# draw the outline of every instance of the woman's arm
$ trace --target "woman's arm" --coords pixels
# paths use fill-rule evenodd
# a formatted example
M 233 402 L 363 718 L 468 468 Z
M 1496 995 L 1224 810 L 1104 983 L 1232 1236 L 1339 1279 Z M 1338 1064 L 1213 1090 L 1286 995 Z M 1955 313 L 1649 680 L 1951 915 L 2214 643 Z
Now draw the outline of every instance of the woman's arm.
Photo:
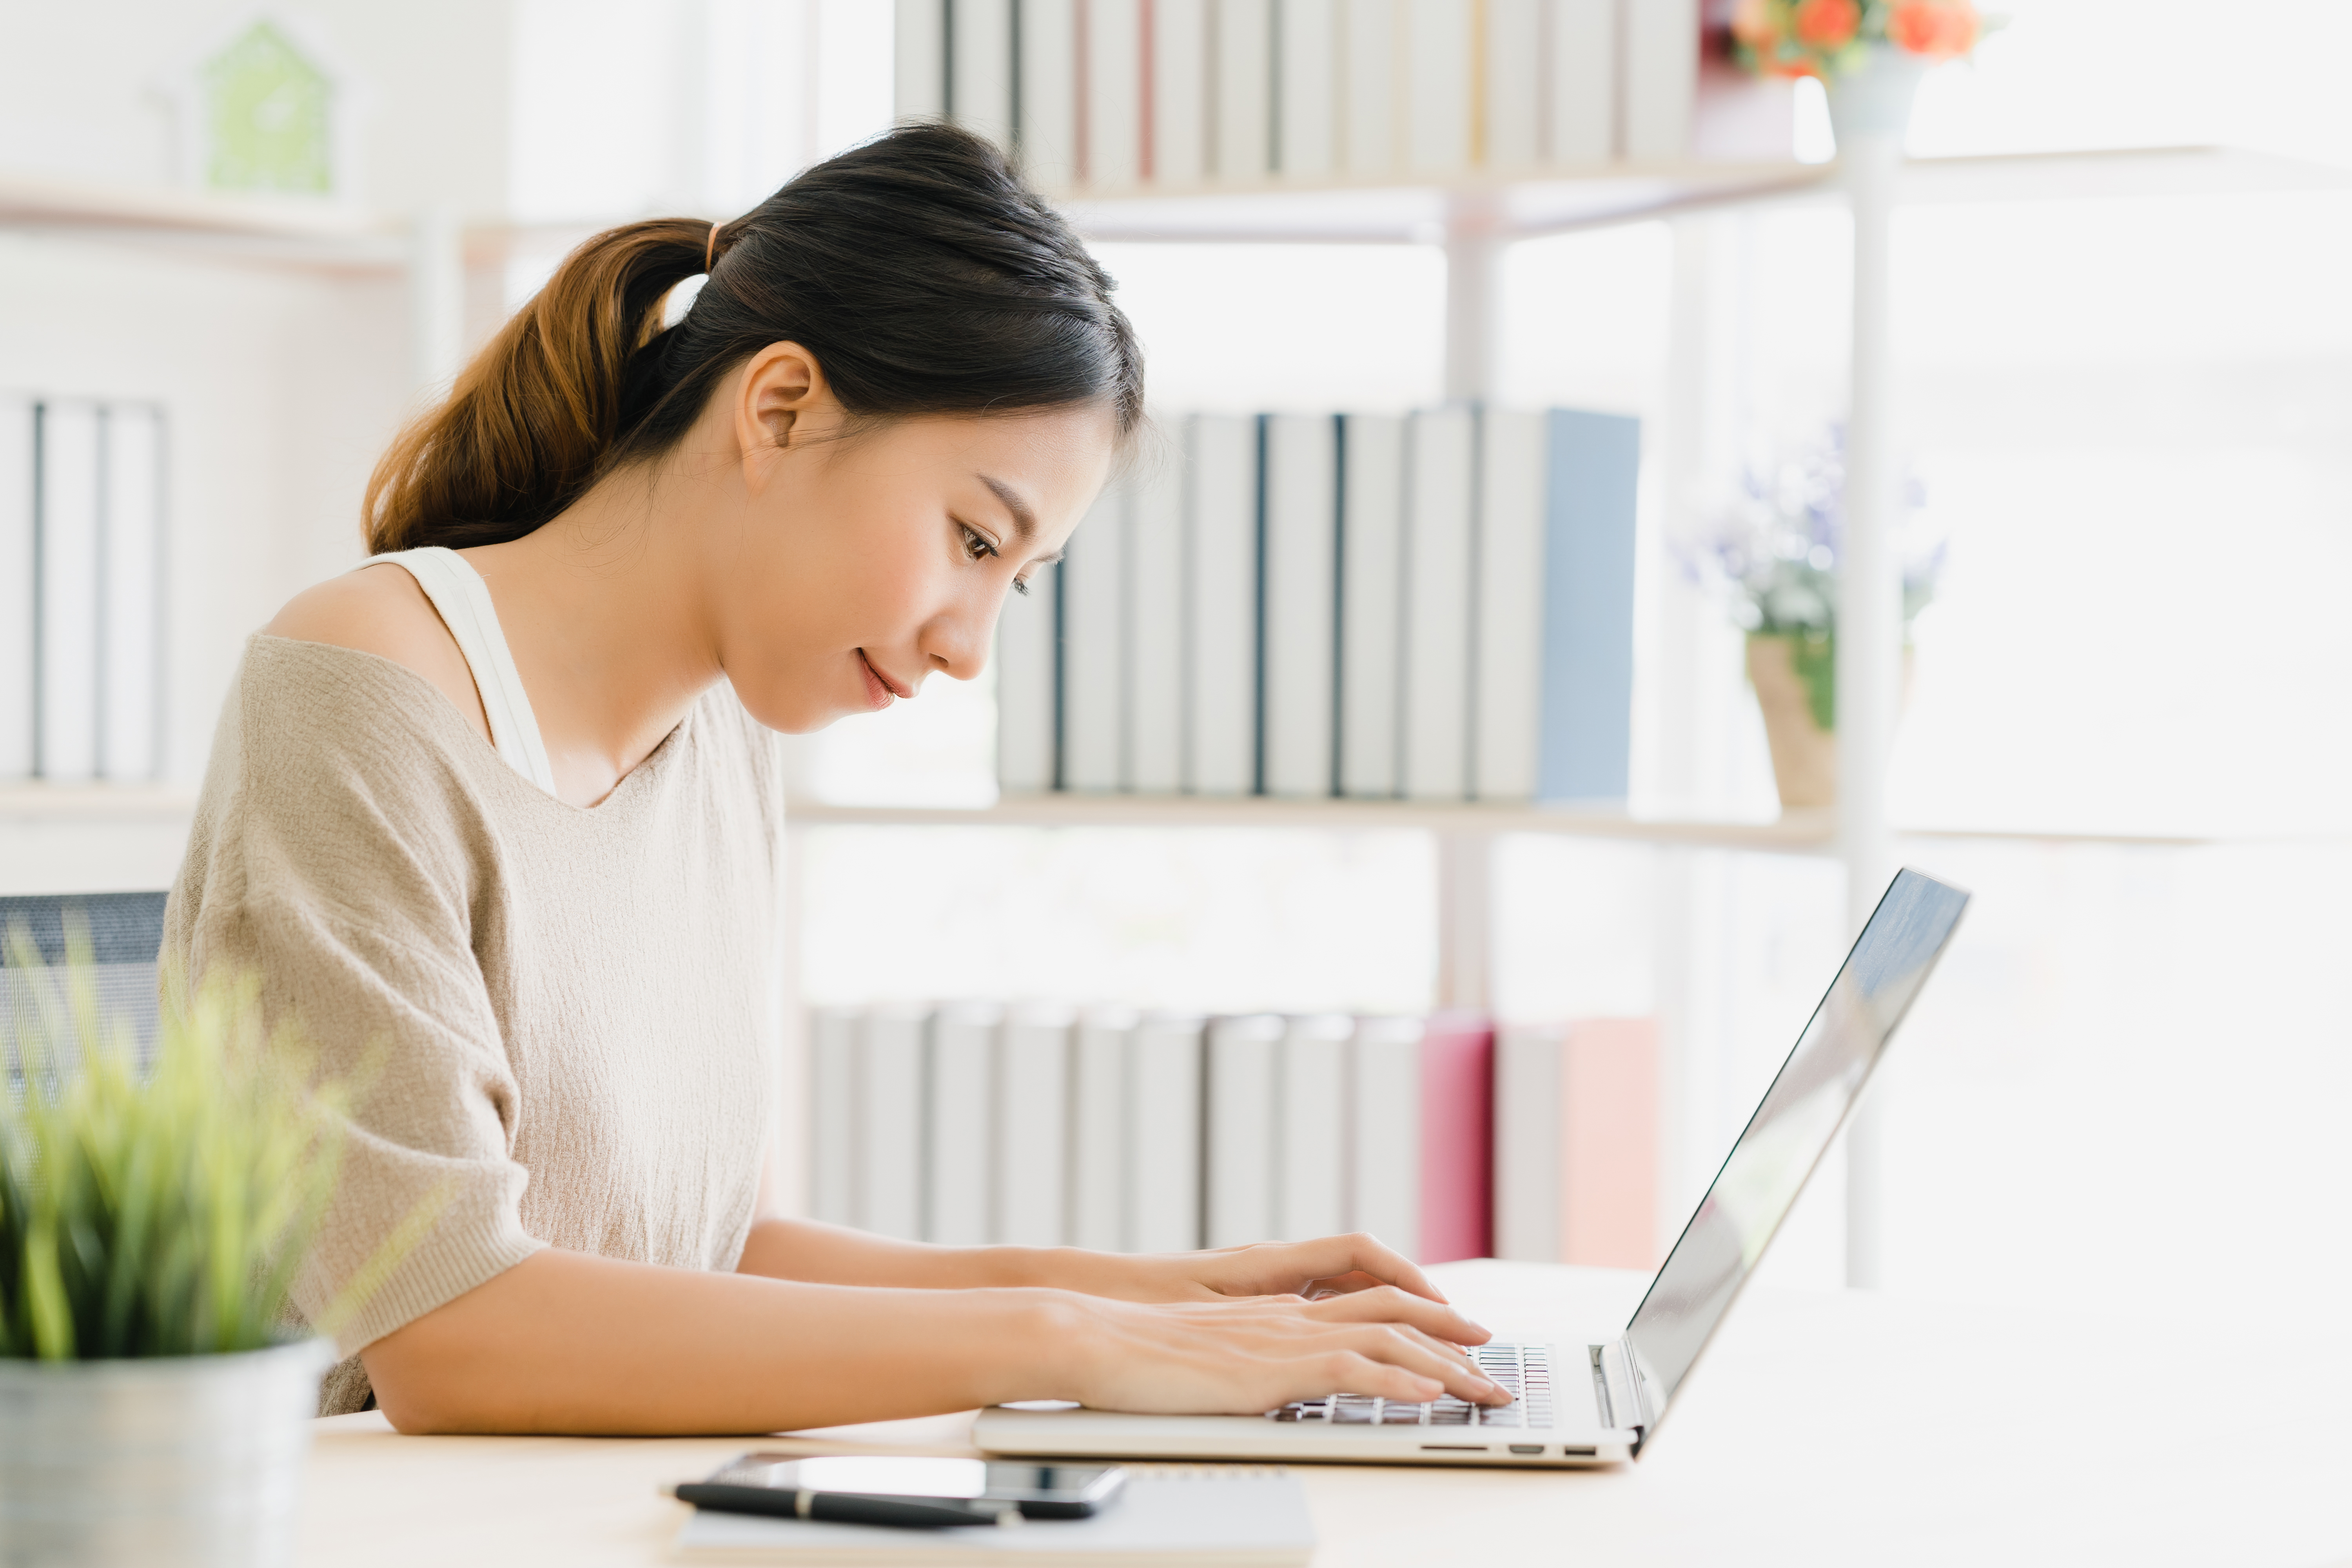
M 1396 1289 L 1366 1290 L 1312 1303 L 1286 1298 L 1141 1305 L 1044 1289 L 943 1290 L 859 1288 L 666 1268 L 546 1248 L 362 1351 L 379 1405 L 402 1432 L 755 1433 L 949 1412 L 1019 1398 L 1063 1398 L 1109 1408 L 1172 1413 L 1252 1413 L 1339 1391 L 1426 1401 L 1444 1389 L 1476 1402 L 1506 1399 L 1454 1346 L 1487 1337 L 1449 1309 Z
M 1133 1301 L 1212 1300 L 1236 1296 L 1342 1294 L 1389 1284 L 1441 1305 L 1447 1300 L 1417 1267 L 1369 1235 L 1336 1237 L 1298 1244 L 1268 1243 L 1198 1252 L 1145 1255 L 1108 1254 L 1071 1247 L 951 1247 L 906 1242 L 814 1222 L 768 1217 L 755 1224 L 737 1267 L 740 1273 L 806 1282 L 924 1289 L 1042 1287 Z
M 1447 1300 L 1419 1268 L 1370 1235 L 1360 1233 L 1297 1244 L 1271 1243 L 1174 1254 L 1119 1255 L 1067 1247 L 956 1247 L 906 1242 L 842 1226 L 780 1217 L 757 1220 L 736 1267 L 740 1273 L 814 1283 L 925 1289 L 1045 1287 L 1132 1301 L 1214 1300 L 1236 1296 L 1343 1294 L 1389 1284 L 1443 1305 Z M 762 1161 L 758 1212 L 773 1217 L 784 1185 L 779 1158 L 772 1147 Z

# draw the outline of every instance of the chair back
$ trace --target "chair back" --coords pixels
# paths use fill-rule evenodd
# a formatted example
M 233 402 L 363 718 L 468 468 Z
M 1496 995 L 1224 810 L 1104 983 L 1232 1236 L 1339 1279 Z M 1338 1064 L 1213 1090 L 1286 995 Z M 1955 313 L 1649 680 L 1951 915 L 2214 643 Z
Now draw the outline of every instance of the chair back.
M 5 1037 L 24 1007 L 31 1005 L 33 986 L 54 977 L 47 973 L 67 963 L 70 941 L 86 933 L 101 1016 L 125 1018 L 133 1025 L 142 1066 L 153 1048 L 159 1014 L 158 969 L 166 894 L 156 892 L 0 897 L 0 1037 Z M 21 929 L 30 940 L 35 969 L 20 968 L 13 932 Z

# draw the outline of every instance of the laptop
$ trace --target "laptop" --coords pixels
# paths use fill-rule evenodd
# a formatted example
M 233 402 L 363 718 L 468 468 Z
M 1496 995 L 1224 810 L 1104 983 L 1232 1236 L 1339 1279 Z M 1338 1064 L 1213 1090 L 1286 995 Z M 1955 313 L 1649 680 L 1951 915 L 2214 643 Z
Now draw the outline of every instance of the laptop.
M 1908 868 L 1897 873 L 1621 1336 L 1598 1344 L 1571 1332 L 1474 1348 L 1480 1369 L 1516 1396 L 1508 1406 L 1481 1407 L 1449 1397 L 1421 1405 L 1349 1395 L 1298 1402 L 1256 1416 L 1142 1415 L 1046 1404 L 992 1407 L 979 1415 L 972 1438 L 982 1450 L 1001 1455 L 1154 1458 L 1586 1467 L 1638 1458 L 1831 1143 L 1958 925 L 1969 895 Z

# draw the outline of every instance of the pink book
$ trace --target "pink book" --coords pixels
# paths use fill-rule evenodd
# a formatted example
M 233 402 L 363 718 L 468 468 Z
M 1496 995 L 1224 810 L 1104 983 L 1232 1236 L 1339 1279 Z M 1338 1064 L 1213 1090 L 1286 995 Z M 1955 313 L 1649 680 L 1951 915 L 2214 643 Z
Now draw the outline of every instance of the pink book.
M 1658 1024 L 1654 1018 L 1582 1019 L 1570 1027 L 1561 1050 L 1559 1158 L 1561 1262 L 1648 1270 L 1658 1263 Z
M 1492 1256 L 1493 1026 L 1490 1019 L 1470 1014 L 1441 1014 L 1427 1020 L 1421 1053 L 1422 1174 L 1418 1262 L 1435 1263 Z

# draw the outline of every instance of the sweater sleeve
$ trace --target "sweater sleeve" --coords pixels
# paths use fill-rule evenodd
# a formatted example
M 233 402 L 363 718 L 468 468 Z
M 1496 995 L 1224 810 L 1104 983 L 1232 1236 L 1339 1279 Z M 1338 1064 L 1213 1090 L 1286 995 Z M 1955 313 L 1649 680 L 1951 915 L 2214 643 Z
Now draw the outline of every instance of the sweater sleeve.
M 545 1245 L 524 1233 L 519 1209 L 528 1174 L 512 1156 L 518 1086 L 471 939 L 486 902 L 499 896 L 487 820 L 446 752 L 464 723 L 421 679 L 382 659 L 263 637 L 254 640 L 221 725 L 187 859 L 172 896 L 165 952 L 191 979 L 222 972 L 257 975 L 272 1023 L 291 1022 L 326 1078 L 352 1092 L 335 1195 L 294 1291 L 295 1306 L 314 1324 L 342 1304 L 337 1347 L 345 1356 L 502 1272 Z M 430 1219 L 356 1307 L 339 1300 L 413 1217 Z

